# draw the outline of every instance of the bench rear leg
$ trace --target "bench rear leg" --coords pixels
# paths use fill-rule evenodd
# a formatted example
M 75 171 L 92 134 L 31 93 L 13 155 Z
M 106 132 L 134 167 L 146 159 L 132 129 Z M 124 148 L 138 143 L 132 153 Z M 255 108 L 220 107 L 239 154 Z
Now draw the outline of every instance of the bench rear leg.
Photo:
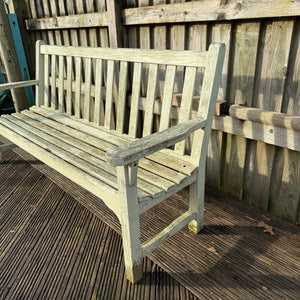
M 135 283 L 142 279 L 143 275 L 143 270 L 142 265 L 143 261 L 141 243 L 140 241 L 139 208 L 137 190 L 137 163 L 134 163 L 129 166 L 116 167 L 117 171 L 119 187 L 120 207 L 121 208 L 120 217 L 122 228 L 122 232 L 124 256 L 126 278 L 133 283 Z
M 196 218 L 192 221 L 189 224 L 189 229 L 194 232 L 198 233 L 203 229 L 204 223 L 204 192 L 205 180 L 204 176 L 199 175 L 197 180 L 189 186 L 189 210 L 195 212 L 196 214 Z
M 16 145 L 11 143 L 12 144 L 8 144 L 0 145 L 0 163 L 3 162 L 3 154 L 4 152 L 14 148 L 17 147 Z

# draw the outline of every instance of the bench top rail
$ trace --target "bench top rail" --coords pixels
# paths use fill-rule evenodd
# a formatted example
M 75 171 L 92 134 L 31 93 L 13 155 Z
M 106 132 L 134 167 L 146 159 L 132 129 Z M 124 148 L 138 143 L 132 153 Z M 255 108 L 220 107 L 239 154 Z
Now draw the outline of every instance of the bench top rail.
M 115 49 L 109 48 L 80 47 L 67 46 L 63 46 L 41 45 L 41 49 L 40 53 L 43 54 L 63 56 L 71 56 L 76 57 L 112 60 L 145 63 L 164 64 L 180 66 L 201 67 L 206 67 L 207 52 L 191 51 L 156 50 L 154 49 L 135 49 L 119 48 Z

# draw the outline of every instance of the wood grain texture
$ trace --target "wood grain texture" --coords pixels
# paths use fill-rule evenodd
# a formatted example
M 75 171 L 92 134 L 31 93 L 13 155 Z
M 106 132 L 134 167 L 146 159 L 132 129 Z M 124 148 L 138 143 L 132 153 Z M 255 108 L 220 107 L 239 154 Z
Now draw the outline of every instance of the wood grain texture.
M 300 8 L 299 3 L 295 2 L 275 0 L 267 2 L 247 0 L 242 2 L 237 3 L 235 2 L 225 3 L 215 0 L 205 0 L 201 1 L 197 1 L 181 3 L 177 3 L 164 5 L 165 1 L 154 1 L 154 4 L 163 4 L 154 6 L 127 9 L 123 12 L 124 24 L 129 25 L 145 24 L 195 22 L 226 20 L 251 19 L 273 17 L 295 16 L 299 15 Z
M 223 153 L 222 148 L 225 142 L 225 136 L 221 131 L 217 132 L 213 126 L 208 147 L 207 161 L 206 172 L 206 179 L 208 183 L 215 187 L 219 189 L 221 188 L 221 184 L 223 161 Z M 228 83 L 229 54 L 232 46 L 232 40 L 231 42 L 232 32 L 232 24 L 224 22 L 225 23 L 219 23 L 212 25 L 211 32 L 211 36 L 207 36 L 207 39 L 215 42 L 224 43 L 226 46 L 226 50 L 223 67 L 222 74 L 221 82 L 218 94 L 218 100 L 226 100 L 227 95 Z
M 233 57 L 233 71 L 230 77 L 229 103 L 246 103 L 250 106 L 252 105 L 253 87 L 254 83 L 255 65 L 258 46 L 260 27 L 260 23 L 256 22 L 250 22 L 248 23 L 238 23 L 234 29 L 234 46 L 232 55 Z M 247 144 L 247 140 L 239 136 L 233 137 L 227 136 L 226 152 L 232 152 L 232 154 L 226 154 L 226 163 L 223 169 L 223 176 L 222 189 L 226 192 L 230 191 L 241 200 L 243 197 L 245 164 Z M 230 156 L 230 162 L 228 160 Z
M 284 88 L 286 80 L 286 68 L 288 64 L 293 26 L 293 21 L 271 21 L 264 24 L 263 31 L 264 46 L 259 54 L 262 61 L 261 68 L 259 75 L 260 80 L 256 88 L 255 101 L 257 107 L 277 112 L 282 112 L 283 100 Z M 254 164 L 255 168 L 253 174 L 252 186 L 251 190 L 253 191 L 257 188 L 262 187 L 262 191 L 256 193 L 257 197 L 252 201 L 259 206 L 260 203 L 264 203 L 263 206 L 269 209 L 279 201 L 279 189 L 282 178 L 282 173 L 284 158 L 279 154 L 282 150 L 268 146 L 258 141 L 256 151 L 257 155 Z M 263 161 L 260 160 L 260 153 L 265 153 L 267 159 Z M 275 47 L 279 43 L 283 47 Z

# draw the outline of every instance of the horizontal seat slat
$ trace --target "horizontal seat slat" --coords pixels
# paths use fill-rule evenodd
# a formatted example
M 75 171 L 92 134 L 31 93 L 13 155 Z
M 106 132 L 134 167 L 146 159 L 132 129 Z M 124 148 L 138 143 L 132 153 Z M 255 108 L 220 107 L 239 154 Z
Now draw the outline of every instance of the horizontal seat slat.
M 190 175 L 196 170 L 196 166 L 186 161 L 178 156 L 176 159 L 168 154 L 173 152 L 170 151 L 165 154 L 162 152 L 158 152 L 144 159 L 139 160 L 140 166 L 144 167 L 145 169 L 150 170 L 155 166 L 156 173 L 162 176 L 167 176 L 166 179 L 171 180 L 179 184 L 184 179 L 186 175 Z M 102 131 L 106 133 L 106 139 L 116 146 L 118 146 L 134 140 L 125 135 L 116 135 L 115 131 L 111 131 L 107 130 L 102 127 L 97 127 L 92 123 L 87 123 L 83 121 L 77 121 L 67 116 L 59 115 L 56 118 L 56 113 L 46 108 L 31 107 L 31 110 L 46 117 L 45 122 L 49 123 L 51 119 L 60 122 L 65 125 L 76 127 L 82 131 L 75 130 L 75 132 L 88 134 L 92 135 L 89 139 L 88 143 L 91 143 L 95 137 L 103 137 Z M 106 151 L 112 148 L 108 145 L 110 144 L 101 145 L 96 141 L 95 145 Z M 82 135 L 83 140 L 87 139 L 86 135 Z M 144 163 L 146 159 L 150 159 L 150 162 Z M 114 137 L 108 138 L 113 135 Z
M 151 64 L 156 64 L 195 67 L 205 67 L 207 59 L 207 52 L 190 51 L 154 50 L 143 49 L 142 56 L 140 49 L 122 49 L 83 47 L 41 45 L 41 54 L 70 56 L 110 60 L 123 61 Z
M 63 133 L 58 130 L 48 126 L 40 122 L 34 120 L 25 115 L 26 111 L 21 114 L 14 114 L 13 117 L 4 117 L 12 122 L 27 130 L 35 135 L 37 135 L 49 143 L 47 146 L 53 153 L 53 145 L 55 145 L 67 152 L 74 158 L 78 157 L 92 165 L 91 170 L 92 172 L 94 168 L 93 166 L 98 167 L 105 172 L 103 175 L 105 178 L 107 173 L 111 177 L 108 183 L 114 187 L 117 188 L 116 174 L 115 169 L 108 165 L 105 161 L 105 152 L 98 149 L 73 137 Z M 174 184 L 174 183 L 152 172 L 140 168 L 138 175 L 138 179 L 139 197 L 154 196 L 158 196 L 164 191 L 168 191 Z M 54 153 L 60 156 L 60 150 L 54 146 Z M 92 175 L 97 177 L 97 169 L 91 174 Z M 89 171 L 89 166 L 85 166 L 84 171 Z M 83 166 L 82 165 L 79 160 L 79 166 Z M 67 159 L 64 155 L 62 158 Z M 38 144 L 41 146 L 46 146 L 41 144 Z
M 29 111 L 23 111 L 23 114 L 14 114 L 15 117 L 22 120 L 27 123 L 39 130 L 51 135 L 53 139 L 58 139 L 80 149 L 89 154 L 95 156 L 101 160 L 101 168 L 108 172 L 112 173 L 115 177 L 115 169 L 110 166 L 106 163 L 105 151 L 99 150 L 97 146 L 103 142 L 98 139 L 94 138 L 95 142 L 93 147 L 85 141 L 90 141 L 90 137 L 87 135 L 79 132 L 75 130 L 66 128 L 62 125 L 58 124 L 55 122 L 42 117 L 37 116 L 36 120 L 37 119 L 39 120 L 43 119 L 45 123 L 53 125 L 50 127 L 41 122 L 35 120 L 36 115 Z M 155 185 L 159 188 L 161 188 L 166 191 L 175 184 L 165 178 L 153 173 L 153 171 L 140 168 L 139 170 L 138 177 L 144 182 L 140 184 L 141 190 L 145 181 L 146 181 Z M 62 131 L 68 131 L 71 135 L 66 134 Z M 111 145 L 110 144 L 108 149 L 115 146 Z M 81 141 L 78 136 L 78 132 L 81 137 Z M 145 191 L 149 191 L 149 185 Z M 154 193 L 152 188 L 150 192 Z M 29 118 L 33 116 L 33 119 Z M 53 128 L 54 125 L 56 129 Z M 157 193 L 160 191 L 156 191 Z

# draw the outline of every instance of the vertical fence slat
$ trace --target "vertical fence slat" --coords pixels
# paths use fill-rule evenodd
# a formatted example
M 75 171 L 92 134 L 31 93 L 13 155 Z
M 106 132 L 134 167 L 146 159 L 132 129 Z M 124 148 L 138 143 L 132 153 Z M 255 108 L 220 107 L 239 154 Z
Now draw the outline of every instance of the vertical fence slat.
M 87 58 L 86 60 L 85 77 L 85 88 L 84 107 L 84 118 L 86 121 L 90 121 L 90 116 L 91 98 L 91 84 L 92 66 L 92 60 L 91 58 Z
M 126 105 L 127 83 L 128 77 L 127 79 L 128 69 L 128 62 L 121 61 L 120 66 L 120 70 L 119 85 L 118 102 L 117 115 L 117 119 L 116 126 L 117 132 L 122 133 L 124 132 L 124 127 L 125 115 Z
M 111 129 L 112 123 L 113 103 L 113 89 L 114 81 L 113 83 L 114 77 L 114 61 L 110 60 L 108 61 L 107 72 L 107 84 L 105 108 L 105 120 L 104 124 L 105 128 L 110 129 Z
M 129 134 L 130 137 L 135 138 L 136 136 L 137 131 L 138 113 L 139 113 L 138 106 L 140 97 L 141 79 L 142 64 L 140 63 L 135 63 L 134 66 L 133 82 L 132 87 L 132 94 L 130 110 Z
M 96 62 L 96 68 L 95 75 L 96 73 L 95 84 L 95 97 L 94 116 L 94 123 L 98 125 L 100 125 L 101 110 L 102 90 L 102 59 L 97 59 Z
M 165 81 L 163 98 L 162 105 L 161 117 L 159 131 L 161 131 L 168 128 L 170 123 L 170 115 L 173 97 L 174 86 L 176 70 L 176 66 L 167 66 Z
M 146 108 L 144 117 L 144 121 L 143 136 L 151 135 L 152 131 L 153 121 L 154 116 L 153 113 L 155 100 L 156 92 L 157 81 L 158 69 L 158 65 L 156 64 L 150 64 L 149 68 L 148 81 L 146 100 Z
M 81 114 L 81 81 L 82 75 L 81 77 L 82 65 L 82 60 L 80 57 L 76 57 L 75 60 L 75 73 L 76 71 L 75 78 L 75 117 L 80 118 Z

